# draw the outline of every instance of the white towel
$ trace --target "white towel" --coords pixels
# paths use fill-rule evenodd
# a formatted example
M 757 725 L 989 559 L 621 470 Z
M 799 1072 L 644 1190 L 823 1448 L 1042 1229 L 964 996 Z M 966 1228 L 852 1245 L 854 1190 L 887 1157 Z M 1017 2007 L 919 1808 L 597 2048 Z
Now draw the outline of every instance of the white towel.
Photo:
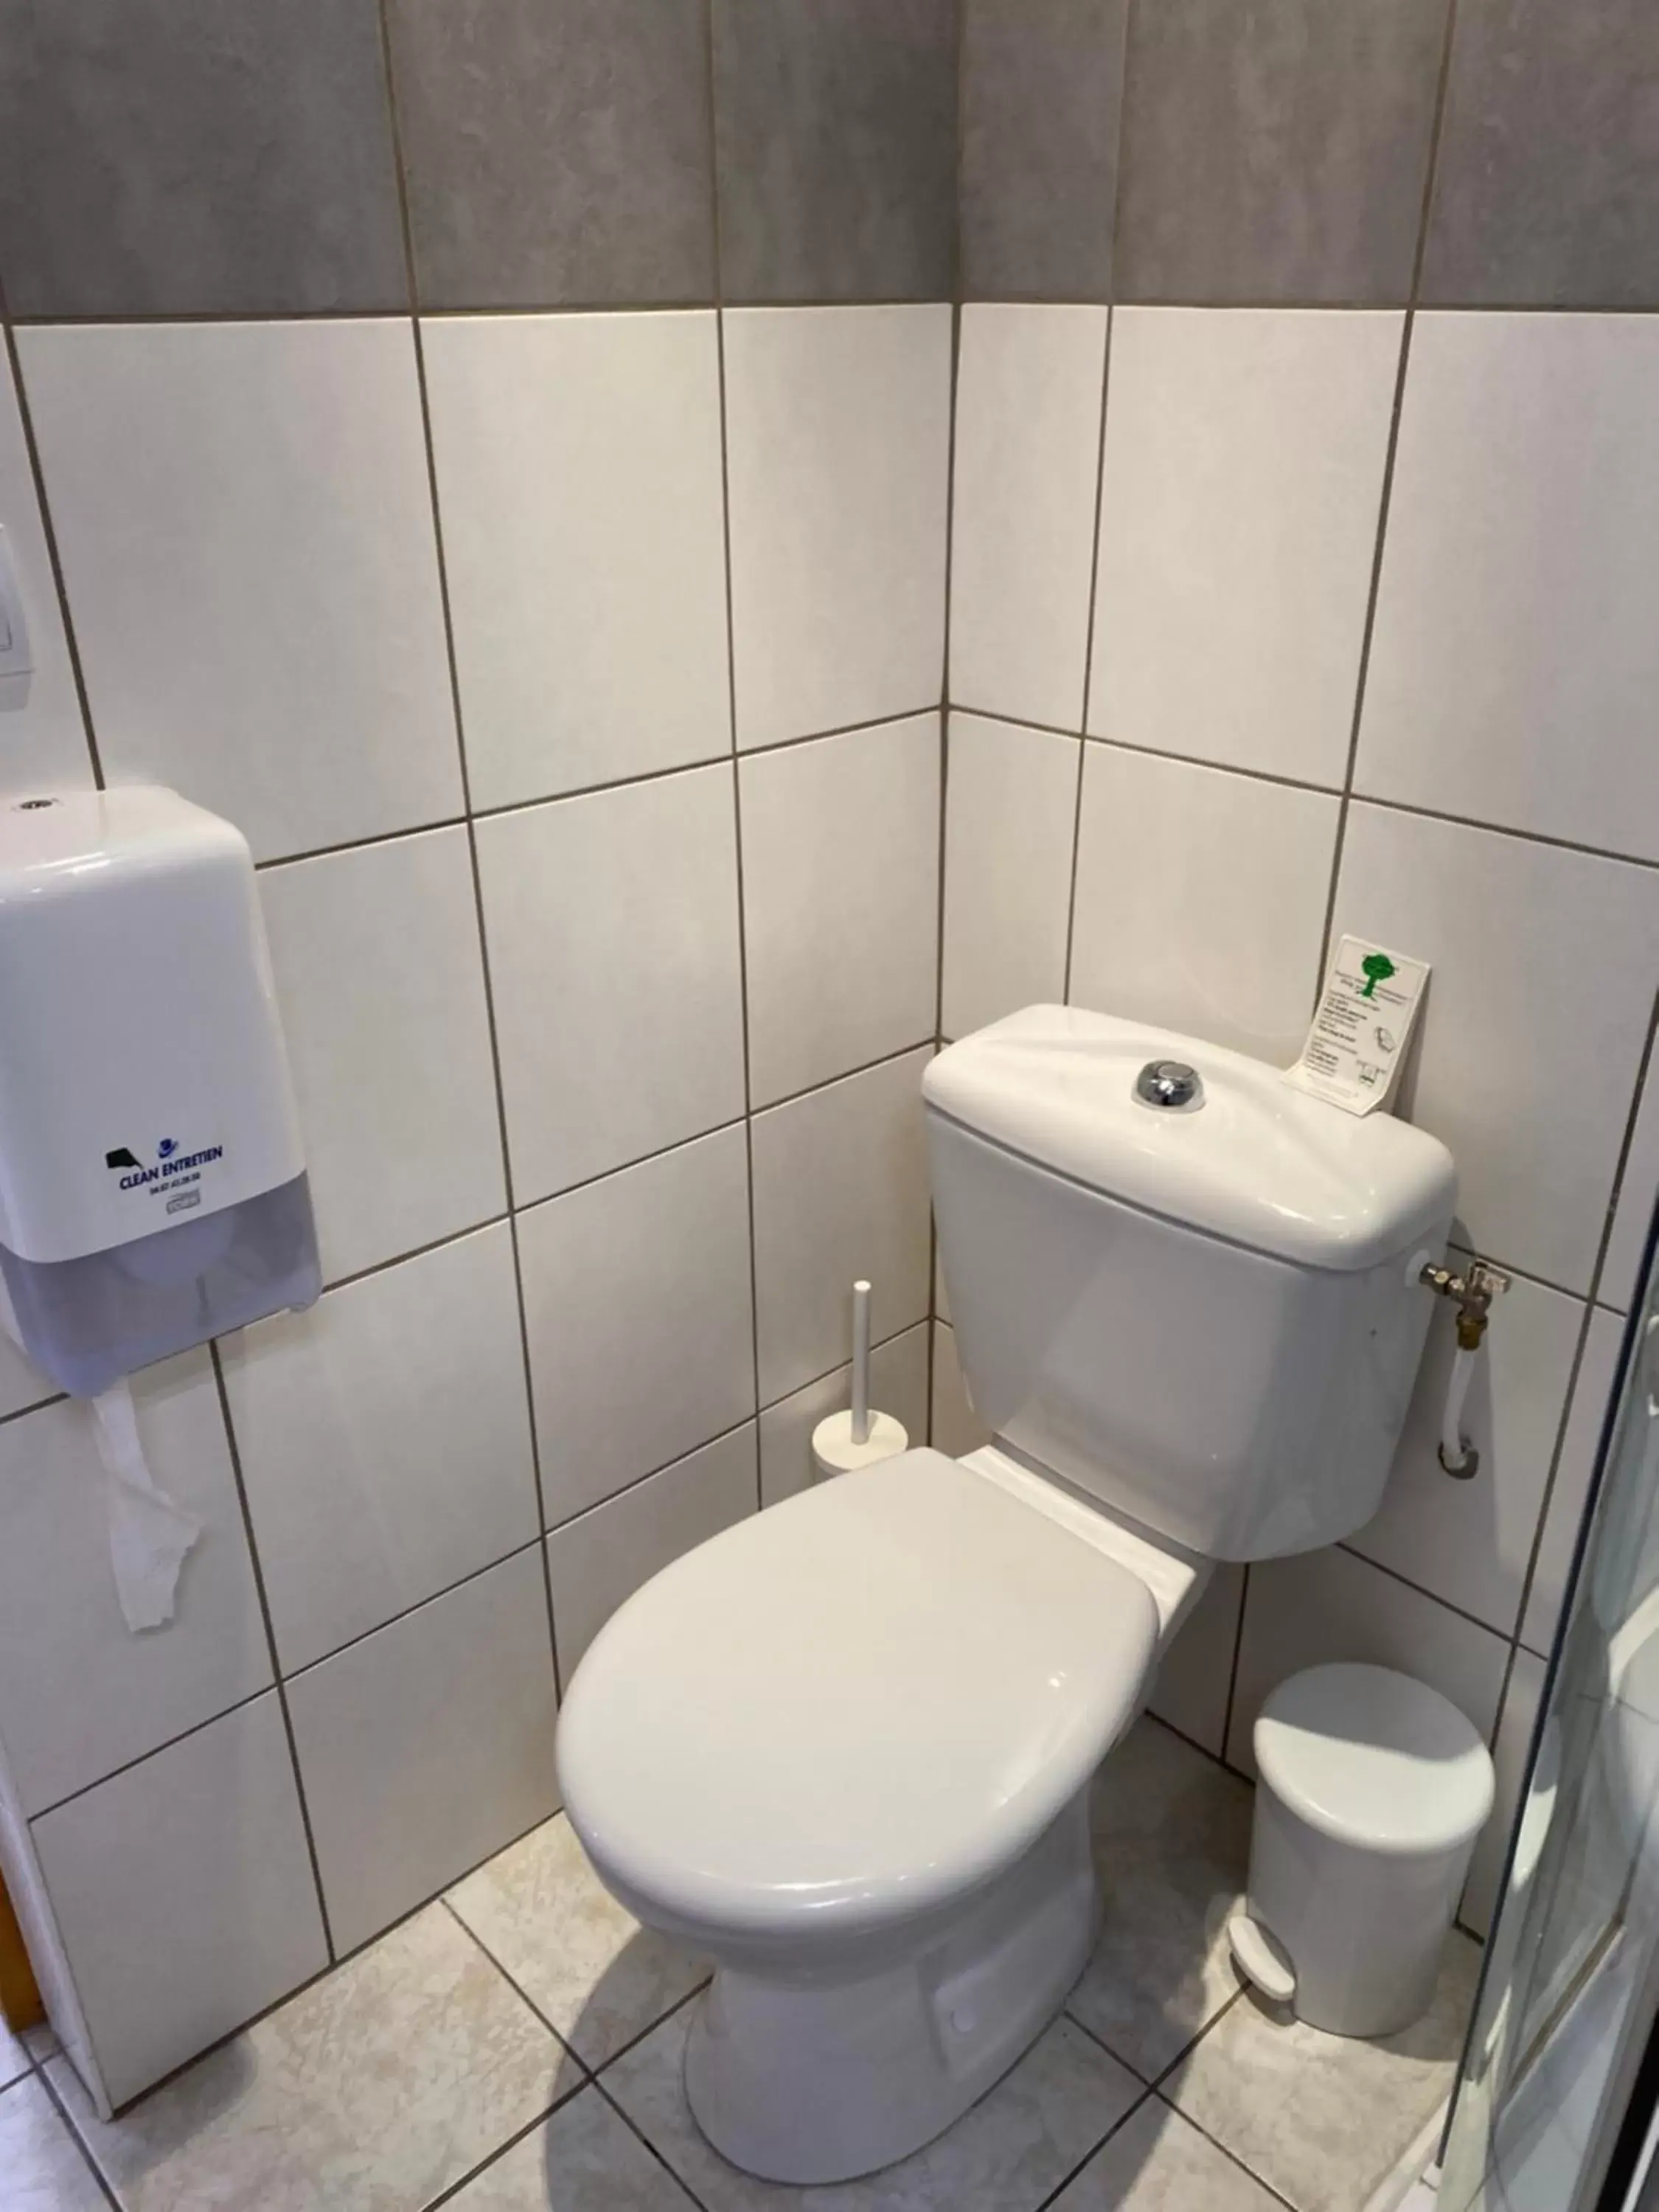
M 177 1583 L 182 1565 L 202 1530 L 200 1522 L 166 1496 L 149 1472 L 139 1438 L 129 1381 L 124 1378 L 90 1401 L 97 1446 L 106 1479 L 111 1560 L 119 1601 L 128 1628 L 134 1632 L 162 1626 L 173 1618 Z

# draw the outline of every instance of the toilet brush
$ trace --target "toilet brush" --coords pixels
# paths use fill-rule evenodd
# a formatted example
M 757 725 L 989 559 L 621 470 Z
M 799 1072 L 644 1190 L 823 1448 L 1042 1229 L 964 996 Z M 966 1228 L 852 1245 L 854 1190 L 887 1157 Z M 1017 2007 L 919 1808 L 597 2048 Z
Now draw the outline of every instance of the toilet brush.
M 906 1428 L 892 1416 L 871 1407 L 869 1399 L 870 1330 L 870 1283 L 860 1279 L 853 1285 L 852 1403 L 848 1408 L 829 1415 L 817 1425 L 811 1441 L 815 1479 L 820 1480 L 896 1455 L 909 1448 Z

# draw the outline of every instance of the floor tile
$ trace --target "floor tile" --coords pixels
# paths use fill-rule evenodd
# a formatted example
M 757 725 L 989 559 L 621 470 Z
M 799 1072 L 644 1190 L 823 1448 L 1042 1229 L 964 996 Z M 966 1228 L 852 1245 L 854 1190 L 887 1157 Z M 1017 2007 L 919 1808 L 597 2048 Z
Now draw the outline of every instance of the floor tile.
M 1249 1786 L 1157 1723 L 1143 1718 L 1106 1763 L 1095 1786 L 1095 1850 L 1103 1889 L 1104 1919 L 1097 1947 L 1068 2002 L 1068 2010 L 1149 2080 L 1164 2070 L 1238 1987 L 1227 1953 L 1225 1922 L 1246 1881 L 1252 1799 Z
M 77 2144 L 40 2082 L 30 2078 L 0 2094 L 0 2212 L 104 2212 L 106 2198 Z
M 1272 2014 L 1247 1992 L 1199 2045 L 1172 2078 L 1169 2093 L 1178 2108 L 1303 2212 L 1358 2212 L 1411 2139 L 1450 2090 L 1479 1968 L 1480 1948 L 1462 1935 L 1453 1935 L 1433 2004 L 1425 2018 L 1397 2034 L 1373 2042 L 1333 2036 Z
M 531 1833 L 459 1885 L 447 1899 L 459 1917 L 582 2059 L 601 2065 L 695 1989 L 708 1971 L 707 1962 L 636 1923 L 599 1884 L 568 1820 L 561 1815 Z
M 54 2060 L 48 2073 L 127 2212 L 316 2212 L 322 2205 L 365 2212 L 410 2212 L 468 2172 L 580 2082 L 580 2070 L 447 1911 L 433 1905 L 111 2124 L 97 2121 L 65 2061 Z
M 1151 2097 L 1132 2115 L 1054 2202 L 1053 2212 L 1277 2212 L 1281 2201 L 1158 2097 Z
M 694 2200 L 597 2091 L 588 2087 L 566 2104 L 546 2123 L 462 2189 L 450 2202 L 453 2212 L 688 2212 Z
M 12 2033 L 3 2021 L 0 2018 L 0 2088 L 3 2088 L 28 2071 L 31 2063 L 29 2053 L 21 2038 Z
M 764 2183 L 740 2172 L 714 2153 L 696 2130 L 684 2096 L 681 2075 L 689 2008 L 623 2057 L 605 2078 L 619 2104 L 710 2212 L 778 2212 L 810 2206 L 812 2212 L 1032 2212 L 1133 2104 L 1141 2085 L 1070 2021 L 1055 2021 L 994 2088 L 940 2138 L 901 2163 L 860 2181 L 807 2190 Z

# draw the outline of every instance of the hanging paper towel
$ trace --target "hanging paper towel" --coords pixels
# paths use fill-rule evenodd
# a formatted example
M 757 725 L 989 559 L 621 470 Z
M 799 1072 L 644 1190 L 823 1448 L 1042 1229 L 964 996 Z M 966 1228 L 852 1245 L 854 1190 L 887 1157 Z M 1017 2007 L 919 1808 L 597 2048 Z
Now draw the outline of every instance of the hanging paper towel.
M 125 1377 L 88 1401 L 97 1446 L 106 1479 L 111 1560 L 118 1599 L 128 1628 L 135 1632 L 162 1626 L 173 1618 L 180 1567 L 202 1532 L 200 1522 L 167 1497 L 155 1482 L 146 1462 L 137 1429 L 130 1383 Z

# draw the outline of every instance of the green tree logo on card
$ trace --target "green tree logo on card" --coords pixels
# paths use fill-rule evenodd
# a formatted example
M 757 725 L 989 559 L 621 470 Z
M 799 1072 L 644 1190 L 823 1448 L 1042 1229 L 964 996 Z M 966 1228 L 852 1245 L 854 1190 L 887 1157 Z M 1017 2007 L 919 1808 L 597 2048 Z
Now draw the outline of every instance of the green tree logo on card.
M 1365 956 L 1361 963 L 1362 971 L 1367 979 L 1360 989 L 1359 995 L 1374 1000 L 1377 984 L 1394 976 L 1397 971 L 1395 964 L 1385 952 L 1373 951 Z

